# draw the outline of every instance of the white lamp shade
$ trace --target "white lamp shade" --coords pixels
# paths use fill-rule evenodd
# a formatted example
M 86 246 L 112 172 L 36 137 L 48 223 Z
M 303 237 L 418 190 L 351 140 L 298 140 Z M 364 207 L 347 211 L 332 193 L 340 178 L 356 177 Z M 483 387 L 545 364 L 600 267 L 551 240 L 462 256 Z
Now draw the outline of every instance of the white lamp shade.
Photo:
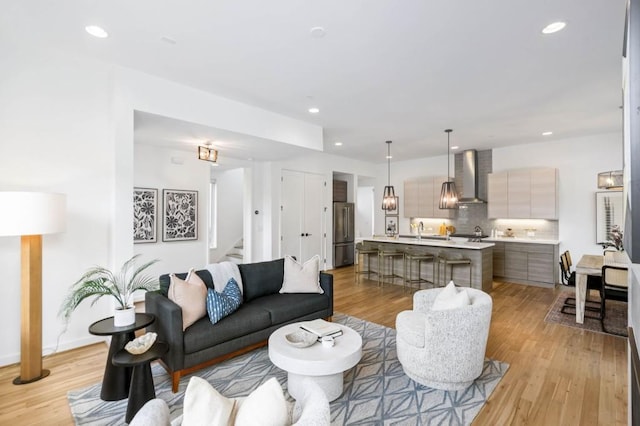
M 37 235 L 64 232 L 66 225 L 66 196 L 62 194 L 33 192 L 0 192 L 0 236 Z

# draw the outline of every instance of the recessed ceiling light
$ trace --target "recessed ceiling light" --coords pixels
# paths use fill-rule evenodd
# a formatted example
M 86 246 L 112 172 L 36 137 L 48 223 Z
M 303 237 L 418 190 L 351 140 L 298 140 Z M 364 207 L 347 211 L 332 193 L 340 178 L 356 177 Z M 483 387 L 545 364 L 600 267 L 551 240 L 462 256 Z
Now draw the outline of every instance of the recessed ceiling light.
M 452 145 L 451 150 L 455 150 L 459 149 L 459 146 L 453 146 Z
M 316 114 L 320 112 L 319 108 L 315 107 L 311 107 L 313 108 L 309 108 L 308 111 L 309 113 Z
M 334 145 L 337 146 L 342 146 L 343 144 L 344 143 L 337 141 L 339 142 L 335 142 Z
M 321 38 L 325 36 L 326 34 L 326 30 L 322 27 L 318 26 L 310 29 L 310 35 L 314 38 Z
M 94 25 L 90 25 L 85 27 L 85 30 L 91 35 L 98 38 L 106 38 L 108 37 L 108 33 L 102 28 L 98 26 Z
M 558 22 L 554 22 L 546 26 L 542 31 L 543 34 L 551 34 L 559 31 L 565 28 L 566 24 L 565 22 L 559 21 Z
M 553 132 L 551 131 L 545 131 L 547 132 L 543 132 L 542 135 L 544 136 L 548 136 L 553 134 Z

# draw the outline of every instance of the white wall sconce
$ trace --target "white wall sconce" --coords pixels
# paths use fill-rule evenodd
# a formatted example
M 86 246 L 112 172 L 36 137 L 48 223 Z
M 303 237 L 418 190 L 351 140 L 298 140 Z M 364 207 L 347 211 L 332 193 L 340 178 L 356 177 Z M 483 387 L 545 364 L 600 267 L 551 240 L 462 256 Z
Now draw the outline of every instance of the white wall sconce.
M 615 171 L 610 171 L 598 173 L 598 189 L 623 189 L 623 170 L 617 170 Z
M 201 160 L 208 161 L 215 164 L 212 165 L 217 166 L 218 151 L 210 146 L 198 146 L 198 158 Z

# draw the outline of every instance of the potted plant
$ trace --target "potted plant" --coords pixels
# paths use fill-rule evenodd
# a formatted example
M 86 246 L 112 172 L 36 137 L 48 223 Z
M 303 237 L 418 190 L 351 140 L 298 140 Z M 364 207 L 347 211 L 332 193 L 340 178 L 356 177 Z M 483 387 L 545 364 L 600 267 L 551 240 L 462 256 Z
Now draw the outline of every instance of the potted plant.
M 113 296 L 117 303 L 114 315 L 114 325 L 119 327 L 135 323 L 135 309 L 132 303 L 132 296 L 135 291 L 152 291 L 160 288 L 157 280 L 142 274 L 144 270 L 158 261 L 157 259 L 147 262 L 136 268 L 135 263 L 140 255 L 136 255 L 124 263 L 119 273 L 115 274 L 106 268 L 99 266 L 93 267 L 86 271 L 79 280 L 72 285 L 60 308 L 59 316 L 67 321 L 78 305 L 88 297 L 95 296 L 92 305 L 102 296 Z

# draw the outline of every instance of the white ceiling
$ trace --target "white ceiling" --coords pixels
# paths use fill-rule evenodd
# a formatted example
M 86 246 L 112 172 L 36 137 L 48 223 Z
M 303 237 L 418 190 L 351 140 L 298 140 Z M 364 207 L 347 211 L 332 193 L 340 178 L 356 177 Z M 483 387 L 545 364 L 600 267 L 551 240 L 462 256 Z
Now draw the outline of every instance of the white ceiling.
M 47 0 L 21 0 L 3 4 L 0 20 L 0 36 L 67 50 L 142 71 L 323 126 L 325 152 L 378 162 L 385 161 L 386 140 L 393 140 L 392 153 L 395 161 L 446 153 L 445 128 L 453 128 L 452 145 L 481 149 L 545 140 L 541 133 L 549 130 L 555 133 L 545 138 L 564 138 L 621 131 L 621 61 L 625 0 L 457 0 L 332 0 L 312 1 L 290 0 L 194 0 L 185 2 L 165 0 L 70 0 L 62 2 Z M 201 137 L 214 140 L 220 132 L 148 114 L 136 116 L 136 138 L 170 144 Z M 288 147 L 252 152 L 257 143 L 239 135 L 226 134 L 229 151 L 238 148 L 237 158 L 245 157 L 248 149 L 256 160 L 275 153 L 289 153 Z M 541 28 L 557 19 L 568 22 L 565 30 L 552 35 L 541 35 Z M 111 35 L 106 39 L 93 38 L 83 31 L 88 24 L 102 25 Z M 321 38 L 311 37 L 310 28 L 323 26 L 327 34 Z M 321 109 L 315 116 L 306 111 L 313 105 Z M 163 36 L 175 40 L 175 45 L 162 40 Z

